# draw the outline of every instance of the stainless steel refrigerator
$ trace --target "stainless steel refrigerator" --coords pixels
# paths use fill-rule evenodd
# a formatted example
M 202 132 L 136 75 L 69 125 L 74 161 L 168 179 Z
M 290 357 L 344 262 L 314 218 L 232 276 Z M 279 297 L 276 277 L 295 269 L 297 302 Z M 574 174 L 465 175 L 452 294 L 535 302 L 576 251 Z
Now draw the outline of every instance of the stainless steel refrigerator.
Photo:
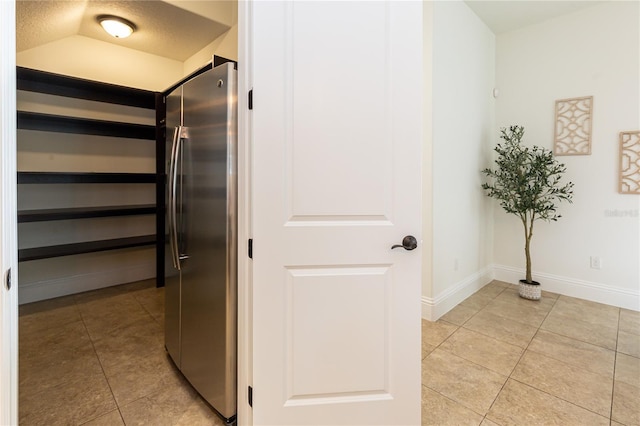
M 225 63 L 195 76 L 171 92 L 166 98 L 167 118 L 167 217 L 169 237 L 169 251 L 173 266 L 165 278 L 165 346 L 175 364 L 201 396 L 229 423 L 234 422 L 236 413 L 237 361 L 236 349 L 237 333 L 237 263 L 236 259 L 237 239 L 237 102 L 236 73 L 232 63 Z

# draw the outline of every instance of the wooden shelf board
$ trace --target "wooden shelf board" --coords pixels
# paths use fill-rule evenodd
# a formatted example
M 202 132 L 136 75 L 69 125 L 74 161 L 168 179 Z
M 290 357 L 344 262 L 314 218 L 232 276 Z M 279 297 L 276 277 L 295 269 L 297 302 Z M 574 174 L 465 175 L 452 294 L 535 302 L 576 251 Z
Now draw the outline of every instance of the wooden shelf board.
M 120 249 L 152 245 L 156 244 L 156 235 L 148 235 L 144 236 L 132 237 L 67 244 L 43 247 L 27 248 L 18 250 L 18 261 L 20 262 L 59 257 L 80 254 Z
M 19 223 L 46 221 L 76 219 L 138 215 L 142 215 L 155 214 L 157 211 L 155 203 L 150 205 L 107 206 L 93 207 L 69 208 L 48 209 L 26 210 L 18 211 L 17 219 Z
M 155 92 L 106 83 L 83 79 L 21 67 L 17 67 L 17 89 L 27 91 L 95 101 L 151 109 L 155 108 Z
M 162 177 L 153 173 L 94 173 L 90 172 L 86 173 L 82 172 L 41 172 L 19 171 L 17 178 L 17 184 L 46 184 L 89 183 L 155 183 Z
M 135 139 L 156 140 L 156 133 L 155 126 L 138 124 L 72 117 L 30 112 L 22 111 L 17 111 L 17 128 L 20 129 L 44 131 L 62 133 L 83 134 Z

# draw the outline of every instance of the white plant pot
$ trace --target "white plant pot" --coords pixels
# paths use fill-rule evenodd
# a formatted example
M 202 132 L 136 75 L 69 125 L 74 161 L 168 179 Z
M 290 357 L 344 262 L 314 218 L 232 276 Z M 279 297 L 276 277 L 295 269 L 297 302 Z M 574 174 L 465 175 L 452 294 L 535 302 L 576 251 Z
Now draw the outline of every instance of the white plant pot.
M 533 300 L 540 300 L 541 296 L 541 286 L 539 282 L 533 281 L 531 283 L 527 283 L 526 280 L 520 280 L 519 285 L 519 296 L 526 299 Z

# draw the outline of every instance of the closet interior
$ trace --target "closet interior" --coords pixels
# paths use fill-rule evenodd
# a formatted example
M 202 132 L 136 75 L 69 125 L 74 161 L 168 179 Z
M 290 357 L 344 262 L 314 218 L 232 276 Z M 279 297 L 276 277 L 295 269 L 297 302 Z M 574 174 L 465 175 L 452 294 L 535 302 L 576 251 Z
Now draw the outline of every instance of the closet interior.
M 99 288 L 108 284 L 108 269 L 125 267 L 133 261 L 145 265 L 145 271 L 130 270 L 132 280 L 143 278 L 135 275 L 153 273 L 157 278 L 157 286 L 164 284 L 165 223 L 164 218 L 164 106 L 162 93 L 75 78 L 26 68 L 17 67 L 18 187 L 19 258 L 21 278 L 26 281 L 20 288 L 20 302 L 24 303 Z M 70 279 L 58 282 L 55 277 L 63 269 L 76 273 Z M 29 281 L 46 282 L 47 285 L 30 285 Z M 151 263 L 155 263 L 155 271 L 148 270 Z M 54 276 L 54 280 L 42 278 L 46 275 Z

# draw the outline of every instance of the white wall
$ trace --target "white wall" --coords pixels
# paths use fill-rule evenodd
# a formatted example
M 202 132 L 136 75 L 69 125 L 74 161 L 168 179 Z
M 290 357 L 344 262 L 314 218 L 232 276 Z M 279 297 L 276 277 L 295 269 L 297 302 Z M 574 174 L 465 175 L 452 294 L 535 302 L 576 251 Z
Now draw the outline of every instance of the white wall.
M 162 91 L 211 60 L 212 56 L 216 55 L 234 60 L 238 59 L 238 34 L 237 17 L 234 17 L 236 23 L 226 32 L 183 62 L 151 54 L 82 36 L 76 35 L 17 53 L 17 62 L 18 66 L 36 69 L 71 76 L 153 91 Z
M 183 73 L 185 76 L 198 69 L 211 60 L 212 56 L 215 55 L 230 59 L 237 61 L 238 55 L 238 26 L 236 24 L 226 32 L 189 58 L 184 63 L 184 68 Z
M 588 156 L 564 156 L 559 158 L 568 168 L 567 178 L 575 183 L 574 203 L 561 205 L 562 218 L 556 223 L 536 222 L 532 244 L 533 278 L 542 281 L 544 289 L 591 300 L 640 310 L 640 222 L 639 218 L 640 196 L 617 194 L 618 132 L 640 129 L 640 4 L 636 2 L 606 2 L 594 6 L 532 26 L 497 36 L 496 81 L 501 93 L 496 106 L 497 128 L 519 123 L 525 126 L 525 142 L 552 149 L 554 129 L 554 100 L 584 96 L 594 96 L 592 154 Z M 495 215 L 495 247 L 496 277 L 514 282 L 523 277 L 524 256 L 521 224 L 515 216 L 507 215 L 497 208 Z M 590 269 L 590 255 L 602 258 L 602 270 Z M 613 216 L 616 212 L 625 216 Z
M 490 281 L 492 256 L 492 215 L 491 202 L 482 194 L 480 170 L 489 165 L 495 132 L 493 88 L 495 60 L 495 36 L 463 1 L 433 2 L 432 29 L 432 152 L 431 164 L 425 165 L 425 173 L 431 170 L 432 188 L 432 266 L 431 283 L 426 283 L 423 298 L 423 317 L 435 320 L 465 298 Z
M 232 27 L 228 31 L 223 34 L 189 58 L 184 62 L 183 73 L 184 76 L 188 75 L 210 61 L 213 55 L 215 55 L 237 61 L 238 59 L 238 5 L 236 1 L 225 1 L 214 3 L 208 2 L 205 8 L 203 4 L 196 5 L 197 1 L 192 4 L 185 4 L 179 6 L 196 13 L 199 13 L 211 19 L 218 20 L 227 24 Z M 180 4 L 174 0 L 169 2 Z
M 17 53 L 17 65 L 65 75 L 154 91 L 162 91 L 183 77 L 183 62 L 174 60 L 82 36 L 76 35 Z
M 423 304 L 432 301 L 433 265 L 433 171 L 432 165 L 433 143 L 433 27 L 433 2 L 423 2 L 423 91 L 423 132 L 422 189 L 423 234 L 422 267 L 422 294 Z M 423 309 L 423 316 L 430 320 L 431 314 L 430 309 Z
M 230 26 L 237 24 L 238 20 L 238 4 L 237 0 L 218 0 L 196 1 L 174 0 L 161 0 L 180 8 L 212 20 Z
M 234 60 L 238 59 L 238 28 L 237 23 L 226 32 L 189 58 L 182 62 L 78 35 L 69 37 L 24 51 L 17 53 L 17 65 L 21 66 L 65 75 L 154 91 L 162 91 L 211 60 L 212 56 L 216 55 Z
M 238 56 L 238 26 L 236 25 L 220 37 L 224 38 L 215 53 L 220 56 L 230 59 L 237 60 Z

